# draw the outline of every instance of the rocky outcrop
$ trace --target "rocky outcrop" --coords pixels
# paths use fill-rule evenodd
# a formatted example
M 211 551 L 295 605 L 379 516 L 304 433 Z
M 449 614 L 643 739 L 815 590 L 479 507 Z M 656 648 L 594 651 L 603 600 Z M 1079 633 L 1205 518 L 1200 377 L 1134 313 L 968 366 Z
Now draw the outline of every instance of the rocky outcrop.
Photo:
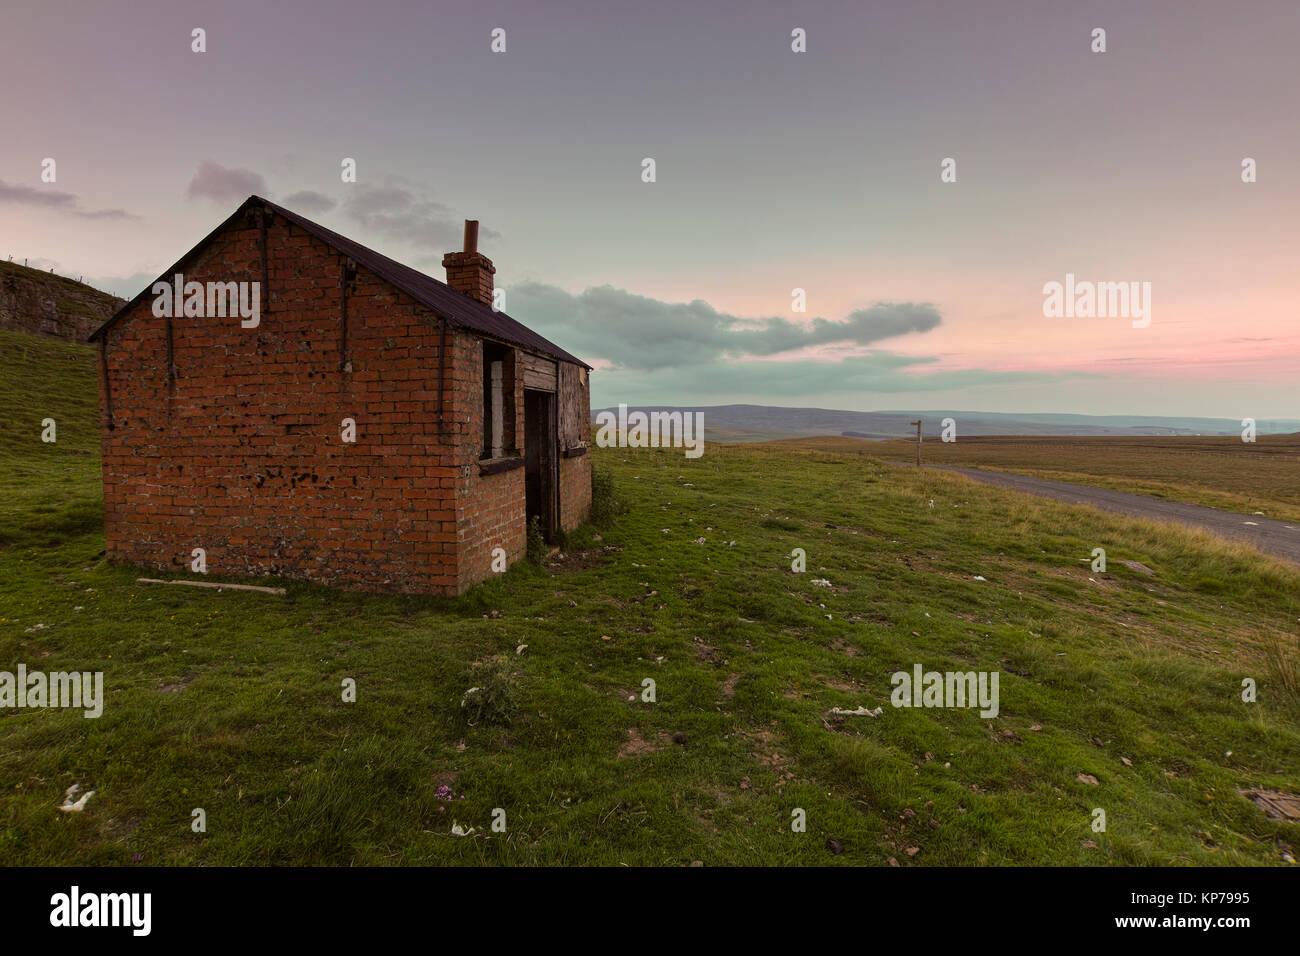
M 124 304 L 123 300 L 72 279 L 7 261 L 0 261 L 0 328 L 85 344 L 88 336 Z

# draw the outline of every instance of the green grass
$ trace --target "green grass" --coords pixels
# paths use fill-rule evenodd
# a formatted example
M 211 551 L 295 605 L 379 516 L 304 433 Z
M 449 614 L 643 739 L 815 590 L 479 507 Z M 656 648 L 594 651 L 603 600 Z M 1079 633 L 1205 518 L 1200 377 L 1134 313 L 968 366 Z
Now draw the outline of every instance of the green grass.
M 93 385 L 93 364 L 59 363 L 64 346 L 43 342 L 21 363 L 6 358 L 0 382 L 18 424 L 0 447 L 0 668 L 104 670 L 107 702 L 99 720 L 59 710 L 0 710 L 0 858 L 11 864 L 691 864 L 1117 864 L 1279 864 L 1300 836 L 1300 826 L 1270 821 L 1235 792 L 1246 786 L 1288 790 L 1300 774 L 1300 707 L 1271 661 L 1300 622 L 1300 570 L 1206 535 L 1021 496 L 953 475 L 888 467 L 863 456 L 773 447 L 712 445 L 698 461 L 666 451 L 594 450 L 628 508 L 609 528 L 571 537 L 592 547 L 545 570 L 525 563 L 459 599 L 351 594 L 290 582 L 286 596 L 136 584 L 137 571 L 104 562 L 93 406 L 71 393 Z M 919 662 L 928 670 L 998 670 L 1001 715 L 985 721 L 973 710 L 892 708 L 889 675 Z M 490 686 L 492 719 L 467 720 L 461 702 L 470 686 Z M 54 809 L 71 783 L 98 791 L 80 815 Z M 55 446 L 39 442 L 39 417 L 65 415 Z M 1085 560 L 1096 545 L 1108 549 L 1109 574 L 1091 574 Z M 884 707 L 881 717 L 829 718 L 830 708 Z M 1243 677 L 1259 681 L 1259 703 L 1240 701 Z M 807 573 L 790 572 L 792 549 L 807 551 Z M 807 811 L 807 833 L 790 831 L 792 809 Z M 489 831 L 493 808 L 506 810 L 506 833 Z M 193 808 L 207 811 L 207 833 L 191 832 Z M 1090 830 L 1096 807 L 1107 811 L 1107 832 Z M 343 679 L 356 680 L 357 702 L 342 702 Z M 1121 564 L 1127 557 L 1155 569 L 1150 578 Z M 655 680 L 657 703 L 641 700 L 645 679 Z M 452 819 L 477 833 L 451 836 Z

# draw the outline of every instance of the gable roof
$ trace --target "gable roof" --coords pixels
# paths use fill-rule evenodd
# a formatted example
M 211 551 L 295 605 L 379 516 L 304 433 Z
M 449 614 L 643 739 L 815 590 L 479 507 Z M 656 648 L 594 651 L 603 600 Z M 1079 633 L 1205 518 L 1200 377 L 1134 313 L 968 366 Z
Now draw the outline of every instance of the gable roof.
M 350 258 L 456 327 L 559 360 L 591 368 L 585 363 L 501 311 L 496 310 L 432 277 L 400 263 L 265 199 L 254 195 L 249 197 L 235 212 L 192 248 L 155 281 L 165 281 L 202 248 L 249 209 L 260 206 L 299 227 L 337 252 Z M 90 336 L 88 341 L 94 341 L 148 296 L 154 283 L 150 284 L 118 310 Z

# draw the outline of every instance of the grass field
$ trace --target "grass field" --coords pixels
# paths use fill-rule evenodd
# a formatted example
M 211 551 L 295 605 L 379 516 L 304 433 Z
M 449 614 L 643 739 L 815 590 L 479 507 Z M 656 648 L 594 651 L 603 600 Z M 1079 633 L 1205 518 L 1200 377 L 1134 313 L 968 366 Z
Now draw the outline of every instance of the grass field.
M 951 444 L 927 436 L 921 447 L 923 463 L 980 467 L 1081 483 L 1250 514 L 1261 510 L 1270 518 L 1300 522 L 1300 434 L 1259 436 L 1253 444 L 1236 437 L 1033 437 L 1008 436 L 964 437 L 959 434 Z M 914 461 L 916 443 L 904 441 L 868 442 L 845 438 L 811 439 L 813 448 L 843 451 L 864 449 L 870 454 L 903 461 Z
M 895 469 L 861 454 L 796 446 L 713 446 L 697 461 L 667 451 L 595 450 L 628 510 L 608 530 L 579 532 L 550 570 L 524 565 L 456 600 L 347 594 L 290 582 L 287 597 L 136 584 L 137 571 L 104 562 L 90 352 L 23 339 L 0 339 L 0 391 L 7 417 L 0 458 L 0 668 L 103 670 L 107 698 L 101 719 L 61 710 L 0 710 L 0 860 L 10 864 L 832 864 L 1283 864 L 1292 856 L 1300 825 L 1271 821 L 1236 792 L 1246 786 L 1290 790 L 1300 775 L 1300 701 L 1295 681 L 1300 570 L 1197 532 L 1138 522 L 977 485 L 957 475 Z M 1001 714 L 890 706 L 890 673 L 924 669 L 999 672 Z M 494 713 L 509 723 L 469 722 L 461 700 L 472 685 Z M 55 809 L 72 783 L 97 792 L 81 814 Z M 1109 573 L 1091 574 L 1087 557 L 1098 545 L 1108 549 Z M 40 442 L 41 418 L 58 420 L 58 443 Z M 1240 700 L 1245 677 L 1259 681 L 1258 703 Z M 807 573 L 791 572 L 792 549 L 807 551 Z M 356 679 L 357 702 L 342 702 L 343 679 Z M 206 811 L 207 832 L 191 831 L 193 809 Z M 490 831 L 494 808 L 505 810 L 506 832 Z M 807 832 L 791 831 L 794 809 L 806 811 Z M 657 702 L 641 699 L 645 679 L 655 681 Z M 1106 832 L 1092 830 L 1096 808 L 1106 811 Z M 881 716 L 834 716 L 864 705 Z

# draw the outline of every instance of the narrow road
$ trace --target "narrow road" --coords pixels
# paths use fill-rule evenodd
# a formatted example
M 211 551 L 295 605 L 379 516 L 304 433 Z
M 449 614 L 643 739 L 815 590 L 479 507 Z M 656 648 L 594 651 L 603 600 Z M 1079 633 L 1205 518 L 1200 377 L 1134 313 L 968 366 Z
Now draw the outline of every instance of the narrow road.
M 1241 514 L 1141 495 L 1036 477 L 957 466 L 927 465 L 933 467 L 958 472 L 976 480 L 1022 492 L 1051 498 L 1075 505 L 1086 505 L 1130 516 L 1185 524 L 1205 529 L 1227 538 L 1248 542 L 1263 551 L 1300 563 L 1300 524 L 1293 524 L 1260 516 Z

